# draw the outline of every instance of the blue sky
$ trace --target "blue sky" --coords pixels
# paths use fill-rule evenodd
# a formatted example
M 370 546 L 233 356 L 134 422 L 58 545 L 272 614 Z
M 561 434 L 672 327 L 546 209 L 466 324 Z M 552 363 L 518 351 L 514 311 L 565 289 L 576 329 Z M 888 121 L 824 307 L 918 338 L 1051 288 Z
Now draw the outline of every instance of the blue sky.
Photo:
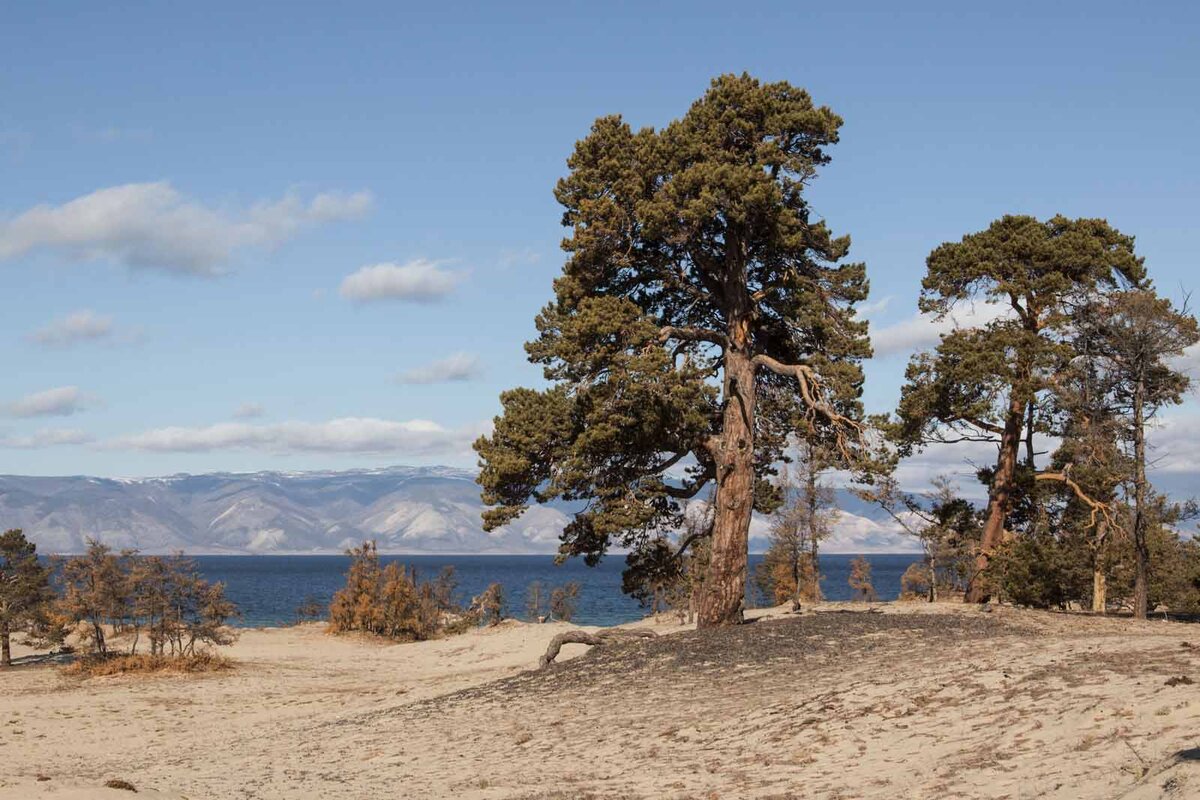
M 467 444 L 497 410 L 499 390 L 539 380 L 520 348 L 561 264 L 559 212 L 551 193 L 568 153 L 596 116 L 619 111 L 636 126 L 661 125 L 683 113 L 716 74 L 733 71 L 799 84 L 846 119 L 841 141 L 812 192 L 814 206 L 836 231 L 849 233 L 872 278 L 872 322 L 885 352 L 869 366 L 867 400 L 873 411 L 894 405 L 907 352 L 930 341 L 931 328 L 912 317 L 928 250 L 1009 213 L 1103 217 L 1137 239 L 1160 288 L 1173 295 L 1192 288 L 1200 239 L 1200 12 L 1192 4 L 1162 3 L 1140 10 L 1128 3 L 890 4 L 604 4 L 442 4 L 410 10 L 398 4 L 23 4 L 6 7 L 0 20 L 0 294 L 9 299 L 0 326 L 0 473 L 150 475 L 182 471 L 339 468 L 394 463 L 474 463 Z M 1177 441 L 1194 442 L 1200 428 L 1191 405 L 1177 412 Z M 1163 469 L 1177 476 L 1192 469 L 1182 454 Z

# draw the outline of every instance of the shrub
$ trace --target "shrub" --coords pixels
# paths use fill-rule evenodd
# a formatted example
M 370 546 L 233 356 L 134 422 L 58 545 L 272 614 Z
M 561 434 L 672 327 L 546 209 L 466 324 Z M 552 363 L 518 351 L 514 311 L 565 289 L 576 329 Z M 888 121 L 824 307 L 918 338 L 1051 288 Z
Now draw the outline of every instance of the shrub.
M 506 606 L 502 585 L 498 583 L 492 583 L 478 596 L 473 599 L 468 615 L 473 620 L 480 624 L 491 626 L 497 625 L 502 621 Z
M 929 598 L 931 593 L 932 576 L 929 565 L 925 563 L 912 563 L 901 576 L 901 587 L 900 600 L 925 600 Z
M 565 622 L 571 621 L 576 610 L 581 587 L 578 582 L 568 582 L 562 586 L 556 587 L 551 592 L 549 609 L 551 617 Z
M 316 596 L 311 594 L 306 596 L 302 603 L 295 610 L 296 620 L 297 624 L 320 620 L 325 613 L 327 607 Z
M 394 562 L 382 567 L 375 542 L 369 541 L 347 552 L 352 559 L 345 586 L 334 595 L 329 611 L 329 628 L 334 633 L 361 632 L 405 641 L 426 640 L 445 632 L 459 620 L 452 598 L 455 585 L 452 568 L 446 568 L 433 582 L 420 582 L 414 570 Z
M 848 580 L 849 585 L 852 591 L 852 596 L 854 600 L 862 602 L 876 602 L 878 598 L 871 579 L 871 567 L 865 557 L 859 556 L 852 560 L 850 565 L 851 570 Z
M 102 656 L 95 654 L 83 656 L 64 668 L 64 673 L 84 677 L 98 677 L 131 674 L 166 673 L 191 674 L 221 671 L 232 669 L 234 662 L 226 657 L 210 651 L 199 651 L 191 655 L 171 656 L 156 654 L 118 655 Z

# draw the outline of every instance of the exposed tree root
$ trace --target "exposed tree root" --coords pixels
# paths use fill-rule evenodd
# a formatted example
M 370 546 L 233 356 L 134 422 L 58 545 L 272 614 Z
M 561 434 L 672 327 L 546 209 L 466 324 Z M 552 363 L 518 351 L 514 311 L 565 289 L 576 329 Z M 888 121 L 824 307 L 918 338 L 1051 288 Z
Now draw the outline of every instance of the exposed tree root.
M 573 630 L 558 634 L 551 641 L 546 651 L 539 660 L 540 669 L 555 661 L 564 645 L 573 643 L 594 646 L 600 646 L 607 643 L 635 638 L 657 638 L 657 633 L 644 629 L 607 629 L 592 633 L 581 630 Z

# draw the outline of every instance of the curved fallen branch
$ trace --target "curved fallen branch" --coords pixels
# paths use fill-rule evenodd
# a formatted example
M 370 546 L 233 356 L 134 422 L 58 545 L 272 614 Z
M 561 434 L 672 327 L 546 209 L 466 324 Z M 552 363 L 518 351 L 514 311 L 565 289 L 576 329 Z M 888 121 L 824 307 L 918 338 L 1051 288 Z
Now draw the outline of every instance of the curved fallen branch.
M 657 638 L 658 634 L 646 629 L 607 629 L 591 633 L 581 630 L 566 631 L 555 636 L 549 644 L 546 651 L 539 659 L 539 669 L 555 661 L 564 645 L 569 644 L 583 644 L 591 646 L 599 646 L 624 639 L 645 638 Z

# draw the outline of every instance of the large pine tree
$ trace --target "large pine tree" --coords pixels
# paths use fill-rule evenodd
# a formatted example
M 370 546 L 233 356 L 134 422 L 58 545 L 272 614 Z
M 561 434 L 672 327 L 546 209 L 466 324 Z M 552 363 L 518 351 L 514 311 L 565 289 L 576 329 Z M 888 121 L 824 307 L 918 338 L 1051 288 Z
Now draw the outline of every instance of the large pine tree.
M 852 308 L 868 295 L 864 264 L 844 263 L 850 239 L 836 236 L 811 211 L 804 194 L 837 138 L 842 120 L 827 107 L 815 107 L 808 93 L 783 82 L 764 84 L 746 75 L 719 77 L 683 117 L 662 128 L 634 130 L 618 116 L 600 117 L 569 159 L 569 173 L 555 189 L 571 234 L 563 244 L 569 258 L 554 286 L 555 298 L 537 318 L 538 338 L 526 345 L 531 360 L 544 365 L 551 388 L 506 391 L 493 434 L 477 441 L 488 530 L 512 521 L 531 503 L 560 499 L 585 503 L 562 533 L 561 552 L 595 563 L 614 542 L 636 550 L 682 524 L 681 503 L 716 482 L 711 564 L 699 605 L 699 624 L 710 627 L 742 620 L 751 510 L 770 510 L 778 498 L 766 480 L 793 433 L 828 446 L 845 463 L 860 432 L 861 360 L 871 353 L 865 325 Z M 681 482 L 666 474 L 686 464 Z

